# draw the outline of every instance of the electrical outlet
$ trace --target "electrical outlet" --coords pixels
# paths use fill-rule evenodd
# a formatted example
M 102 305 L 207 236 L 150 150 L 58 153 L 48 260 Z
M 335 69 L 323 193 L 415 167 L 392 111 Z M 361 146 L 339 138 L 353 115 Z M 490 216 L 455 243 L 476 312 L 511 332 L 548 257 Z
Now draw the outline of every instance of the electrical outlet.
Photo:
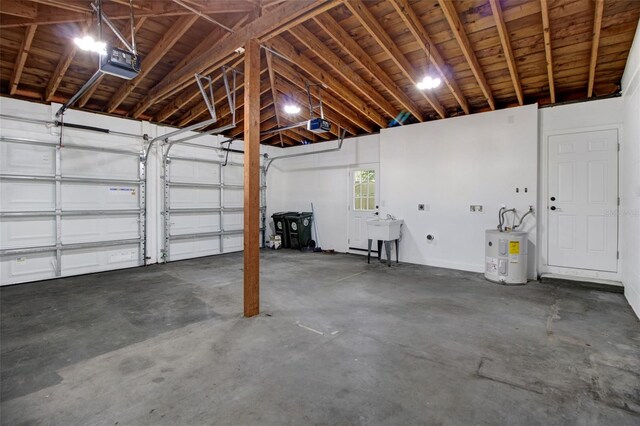
M 481 205 L 470 205 L 470 212 L 473 213 L 483 213 L 483 206 Z
M 418 204 L 418 211 L 424 211 L 425 209 L 425 205 L 423 204 Z

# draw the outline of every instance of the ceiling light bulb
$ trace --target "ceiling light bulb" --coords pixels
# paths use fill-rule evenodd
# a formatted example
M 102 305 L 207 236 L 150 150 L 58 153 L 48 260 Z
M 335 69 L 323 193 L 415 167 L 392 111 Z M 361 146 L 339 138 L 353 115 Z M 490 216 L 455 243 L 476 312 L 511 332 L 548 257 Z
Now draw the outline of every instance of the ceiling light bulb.
M 87 35 L 81 38 L 74 38 L 74 42 L 80 49 L 97 53 L 102 54 L 106 54 L 106 43 L 101 41 L 95 41 L 92 36 Z
M 417 83 L 416 85 L 419 90 L 423 90 L 428 89 L 430 90 L 436 88 L 441 84 L 441 80 L 438 78 L 432 78 L 432 77 L 428 75 L 426 76 L 425 76 L 423 80 Z
M 298 105 L 290 104 L 289 104 L 284 106 L 284 111 L 288 114 L 298 114 L 300 111 L 301 110 L 299 106 Z

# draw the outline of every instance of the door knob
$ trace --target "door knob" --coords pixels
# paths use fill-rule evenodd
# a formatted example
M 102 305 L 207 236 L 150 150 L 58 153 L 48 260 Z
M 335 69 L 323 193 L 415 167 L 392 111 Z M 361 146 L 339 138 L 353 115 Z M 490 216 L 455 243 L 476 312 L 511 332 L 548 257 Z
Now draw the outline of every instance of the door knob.
M 374 215 L 379 215 L 379 212 L 374 212 Z
M 553 212 L 554 210 L 555 212 L 556 208 L 555 206 L 551 206 L 550 208 Z
M 556 199 L 557 198 L 553 196 L 549 199 L 552 201 L 555 201 Z

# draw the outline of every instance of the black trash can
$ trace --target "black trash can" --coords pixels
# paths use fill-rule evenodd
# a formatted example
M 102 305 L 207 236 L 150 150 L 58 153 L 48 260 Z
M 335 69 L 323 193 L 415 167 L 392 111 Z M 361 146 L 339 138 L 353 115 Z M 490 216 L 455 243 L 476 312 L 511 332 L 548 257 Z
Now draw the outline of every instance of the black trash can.
M 294 214 L 286 215 L 285 218 L 287 225 L 291 247 L 293 249 L 302 249 L 308 247 L 309 243 L 311 240 L 311 231 L 313 216 L 312 212 L 303 212 Z
M 291 248 L 291 243 L 289 235 L 289 227 L 286 221 L 285 217 L 289 215 L 297 215 L 297 212 L 279 212 L 272 215 L 276 235 L 280 235 L 283 248 Z

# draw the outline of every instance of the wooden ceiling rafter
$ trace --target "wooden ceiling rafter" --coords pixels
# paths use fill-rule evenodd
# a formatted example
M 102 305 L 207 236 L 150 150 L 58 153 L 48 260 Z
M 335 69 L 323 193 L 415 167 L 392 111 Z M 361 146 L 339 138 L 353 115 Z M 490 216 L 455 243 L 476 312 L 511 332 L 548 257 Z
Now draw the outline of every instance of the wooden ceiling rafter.
M 416 14 L 407 0 L 391 0 L 392 4 L 420 46 L 440 75 L 459 105 L 466 115 L 470 113 L 468 102 L 458 85 L 448 66 L 439 51 L 437 46 L 432 40 Z
M 388 56 L 411 82 L 414 86 L 421 80 L 417 72 L 413 66 L 401 51 L 393 40 L 371 12 L 361 0 L 349 0 L 345 4 L 354 16 L 358 19 L 361 24 L 387 54 Z M 416 89 L 425 99 L 441 118 L 446 118 L 447 114 L 443 106 L 434 94 L 424 91 Z
M 324 14 L 315 17 L 314 20 L 330 37 L 340 45 L 344 47 L 346 52 L 373 78 L 402 106 L 421 122 L 425 121 L 423 114 L 415 103 L 389 76 L 339 24 L 330 14 Z
M 355 111 L 359 111 L 378 126 L 383 128 L 388 126 L 388 121 L 380 114 L 372 108 L 344 84 L 332 75 L 328 73 L 308 57 L 296 51 L 288 42 L 281 38 L 277 37 L 265 43 L 268 47 L 282 55 L 288 59 L 290 63 L 294 64 L 309 76 L 313 76 L 314 83 L 317 82 L 324 85 L 336 96 L 343 99 L 347 103 L 353 107 Z M 360 127 L 365 128 L 361 124 Z M 371 128 L 371 126 L 366 127 Z
M 78 49 L 75 43 L 72 43 L 67 46 L 66 50 L 60 59 L 53 74 L 51 76 L 45 90 L 44 97 L 44 102 L 50 102 L 58 88 L 66 72 L 76 55 Z M 85 34 L 90 24 L 88 22 L 81 25 L 80 34 Z
M 208 108 L 203 99 L 185 113 L 177 120 L 176 125 L 179 127 L 185 126 L 197 119 L 199 117 L 208 112 Z M 226 89 L 224 85 L 223 85 L 214 92 L 214 100 L 216 105 L 220 105 L 224 115 L 228 114 L 229 106 Z M 244 100 L 242 97 L 244 85 L 244 80 L 238 80 L 236 88 L 236 109 L 240 108 L 243 104 Z M 267 72 L 267 68 L 263 67 L 260 72 L 261 75 Z M 270 90 L 266 87 L 261 89 L 261 96 L 264 92 L 264 90 Z M 223 118 L 223 115 L 218 117 Z
M 305 80 L 296 73 L 289 65 L 285 64 L 281 61 L 274 61 L 274 67 L 277 73 L 276 84 L 276 89 L 281 93 L 295 101 L 301 105 L 308 105 L 308 100 L 304 94 L 305 89 Z M 322 96 L 324 116 L 332 123 L 345 129 L 352 135 L 359 134 L 358 130 L 362 121 L 354 112 L 345 107 L 343 103 L 328 93 L 324 93 Z M 312 102 L 319 102 L 316 94 L 312 93 Z M 340 133 L 335 132 L 336 136 Z
M 231 34 L 220 28 L 215 28 L 185 57 L 176 64 L 172 69 L 158 84 L 172 78 L 176 75 L 186 66 L 192 61 L 209 49 L 213 43 L 220 42 L 226 38 Z M 194 85 L 194 81 L 187 81 L 178 89 L 183 90 L 192 85 L 190 92 L 184 92 L 171 103 L 176 106 L 176 110 L 182 107 L 198 96 L 200 92 Z M 156 102 L 158 102 L 178 92 L 174 91 L 154 100 L 146 97 L 135 106 L 132 115 L 134 118 L 138 118 L 149 108 Z M 216 69 L 228 62 L 223 60 L 221 63 L 217 63 L 203 71 L 202 74 L 206 75 L 211 73 Z M 238 28 L 246 22 L 246 18 L 241 18 L 232 28 Z M 169 111 L 164 111 L 165 114 Z
M 604 8 L 604 0 L 594 0 L 595 2 L 594 20 L 591 51 L 588 82 L 588 92 L 587 97 L 590 98 L 593 96 L 593 90 L 594 86 L 596 69 L 598 60 L 598 55 Z
M 543 28 L 542 26 L 545 49 L 545 54 L 550 98 L 552 104 L 556 102 L 556 98 L 553 65 L 553 57 L 551 41 L 550 25 L 548 4 L 547 0 L 540 0 Z
M 452 0 L 438 0 L 439 5 L 460 48 L 487 102 L 492 110 L 496 109 L 494 98 L 483 71 L 479 63 L 473 48 L 470 42 L 464 27 L 459 17 Z
M 176 75 L 164 80 L 149 91 L 147 98 L 153 103 L 163 95 L 172 91 L 174 87 L 192 78 L 194 74 L 200 72 L 225 59 L 237 49 L 244 45 L 245 41 L 253 38 L 266 39 L 285 31 L 292 26 L 297 24 L 301 18 L 309 18 L 330 8 L 335 6 L 337 0 L 330 0 L 326 2 L 322 0 L 301 0 L 285 3 L 272 11 L 247 24 L 219 43 L 215 45 L 181 69 Z
M 143 57 L 140 67 L 140 72 L 135 78 L 124 82 L 108 102 L 105 110 L 111 114 L 129 95 L 138 85 L 152 70 L 155 66 L 165 55 L 184 34 L 188 31 L 198 18 L 195 14 L 179 17 L 173 24 L 162 36 L 147 55 Z
M 37 29 L 37 25 L 31 25 L 26 28 L 24 37 L 21 44 L 18 55 L 12 74 L 9 85 L 10 89 L 10 95 L 16 94 L 28 55 Z
M 271 93 L 272 95 L 275 113 L 276 121 L 279 128 L 281 127 L 281 125 L 277 95 L 275 85 L 275 73 L 273 67 L 272 52 L 265 50 L 265 54 L 266 58 L 268 75 L 269 75 Z M 282 132 L 279 132 L 279 134 L 281 145 L 284 145 L 284 142 L 282 138 Z
M 329 66 L 354 88 L 371 101 L 373 105 L 386 113 L 391 120 L 395 119 L 399 115 L 399 111 L 377 91 L 372 87 L 358 74 L 345 63 L 309 30 L 302 25 L 300 25 L 289 30 L 290 35 L 291 34 Z
M 159 122 L 163 122 L 187 105 L 200 97 L 201 95 L 199 88 L 190 87 L 189 89 L 182 92 L 171 101 L 158 113 L 154 116 L 154 121 Z M 210 76 L 213 84 L 223 78 L 222 72 Z M 231 63 L 231 67 L 236 68 L 242 65 L 244 59 L 243 57 Z M 238 90 L 244 82 L 239 82 L 237 88 Z M 216 94 L 214 94 L 214 99 L 217 99 Z M 204 105 L 205 111 L 206 109 L 206 105 Z
M 9 15 L 14 16 L 20 18 L 32 19 L 36 18 L 38 12 L 37 10 L 37 6 L 35 3 L 31 3 L 20 0 L 2 0 L 0 3 L 0 13 Z
M 522 88 L 510 41 L 509 34 L 507 30 L 499 0 L 490 0 L 491 9 L 495 20 L 501 43 L 502 48 L 512 81 L 519 105 L 524 105 L 524 100 Z

